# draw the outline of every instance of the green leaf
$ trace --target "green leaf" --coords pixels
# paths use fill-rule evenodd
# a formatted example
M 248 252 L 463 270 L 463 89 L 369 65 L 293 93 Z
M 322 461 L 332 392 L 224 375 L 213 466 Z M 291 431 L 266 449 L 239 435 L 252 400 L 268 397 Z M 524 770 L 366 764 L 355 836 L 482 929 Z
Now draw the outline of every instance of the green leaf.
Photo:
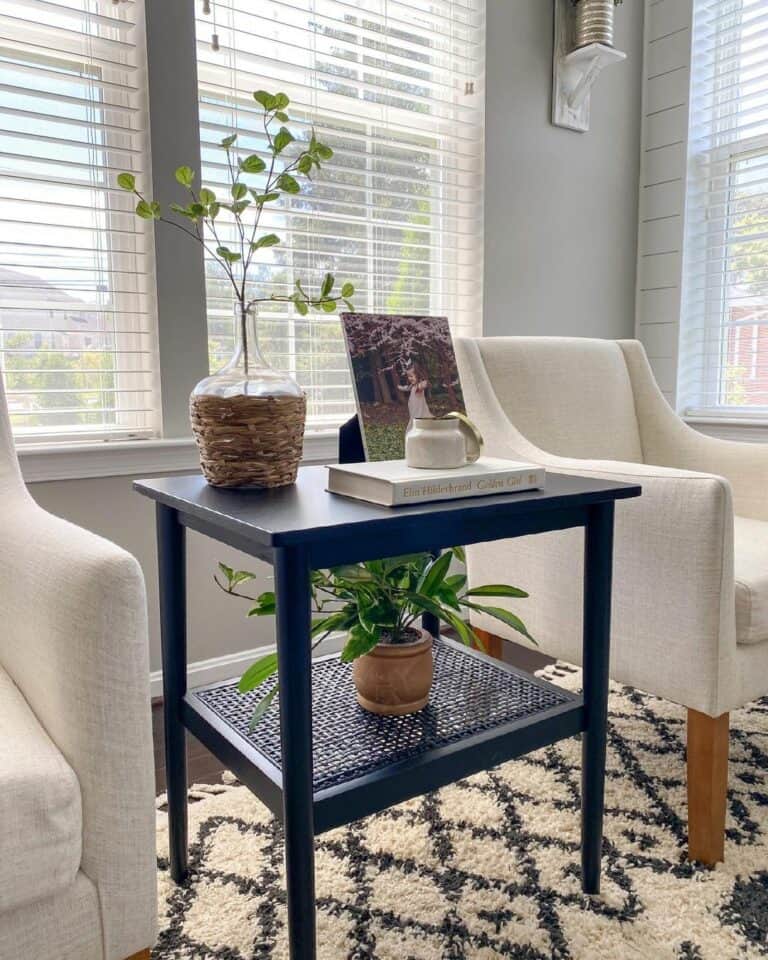
M 233 587 L 245 582 L 247 582 L 256 579 L 256 574 L 246 571 L 234 571 L 230 580 L 230 585 Z
M 216 249 L 216 253 L 224 260 L 229 263 L 233 263 L 238 261 L 241 259 L 241 255 L 232 251 L 228 248 L 223 246 L 218 246 Z
M 293 301 L 298 312 L 302 316 L 307 316 L 309 311 L 306 303 L 298 294 L 294 296 Z
M 506 609 L 494 606 L 489 606 L 473 603 L 462 598 L 460 602 L 462 605 L 476 611 L 484 613 L 499 620 L 512 628 L 538 646 L 537 641 L 530 635 L 522 620 Z
M 299 160 L 297 166 L 298 172 L 308 177 L 311 172 L 313 164 L 312 158 L 307 154 L 303 154 Z
M 276 98 L 271 94 L 263 90 L 258 90 L 253 93 L 253 98 L 266 110 L 271 110 L 275 108 L 275 102 Z
M 331 569 L 331 573 L 334 578 L 350 582 L 371 582 L 373 579 L 373 575 L 367 567 L 361 564 L 344 564 Z
M 218 215 L 220 211 L 220 204 L 217 202 L 213 202 L 209 204 L 208 212 L 209 210 L 209 217 L 214 220 Z
M 170 210 L 182 216 L 188 217 L 192 216 L 191 212 L 188 207 L 186 207 L 174 202 L 169 204 Z
M 273 148 L 275 153 L 279 154 L 295 139 L 292 133 L 283 125 L 273 139 Z
M 352 313 L 354 312 L 354 306 L 351 301 L 347 300 L 349 299 L 344 299 L 345 307 L 346 305 L 347 311 L 348 311 Z
M 334 152 L 331 147 L 321 143 L 316 143 L 315 148 L 315 153 L 320 159 L 327 160 L 333 158 Z
M 491 584 L 475 587 L 467 590 L 465 596 L 507 597 L 524 598 L 530 596 L 527 592 L 515 587 L 503 584 Z
M 274 97 L 274 105 L 273 109 L 280 110 L 284 110 L 288 106 L 290 102 L 289 98 L 286 94 L 282 92 L 278 92 Z
M 174 174 L 177 182 L 183 186 L 189 188 L 191 187 L 194 181 L 194 171 L 188 166 L 181 166 L 176 169 Z
M 330 273 L 326 273 L 321 287 L 321 297 L 325 297 L 328 296 L 333 288 L 335 280 L 334 276 Z
M 258 616 L 267 616 L 274 615 L 276 611 L 276 597 L 274 592 L 268 591 L 259 595 L 257 599 L 257 604 L 248 611 L 247 617 Z
M 240 167 L 243 172 L 254 174 L 262 172 L 266 166 L 265 161 L 259 156 L 254 154 L 246 157 L 240 161 Z
M 205 208 L 200 202 L 195 202 L 190 205 L 188 209 L 192 217 L 197 218 L 204 216 L 205 212 Z
M 155 219 L 155 214 L 152 203 L 148 202 L 145 200 L 140 200 L 136 205 L 135 212 L 141 219 Z
M 344 298 L 351 298 L 354 294 L 355 290 L 354 286 L 351 282 L 347 282 L 343 284 L 341 291 L 341 296 Z
M 200 202 L 207 205 L 215 201 L 216 197 L 215 193 L 211 190 L 207 188 L 201 188 L 199 198 L 200 196 Z
M 255 242 L 251 244 L 251 249 L 254 251 L 264 247 L 269 247 L 277 245 L 281 242 L 279 237 L 273 233 L 261 237 Z
M 288 122 L 289 118 L 288 114 L 279 110 L 274 113 L 275 118 L 282 123 Z
M 223 563 L 219 561 L 218 566 L 219 570 L 227 579 L 230 583 L 234 573 L 233 568 L 229 567 Z
M 235 182 L 237 183 L 232 184 L 231 191 L 232 196 L 235 201 L 241 200 L 247 193 L 247 188 L 245 184 L 240 182 Z
M 296 194 L 300 192 L 300 185 L 298 181 L 290 175 L 285 173 L 281 173 L 278 179 L 277 184 L 280 189 L 290 194 Z
M 251 194 L 255 202 L 260 205 L 279 199 L 280 194 L 277 192 L 271 192 L 264 194 L 259 194 L 257 191 L 251 190 Z
M 327 313 L 331 313 L 335 312 L 336 308 L 336 302 L 333 300 L 323 300 L 320 305 L 322 311 Z
M 369 633 L 361 625 L 356 625 L 350 630 L 346 644 L 342 651 L 341 656 L 342 662 L 349 663 L 371 651 L 377 644 L 380 636 L 376 633 Z
M 243 674 L 240 679 L 238 684 L 238 688 L 241 693 L 246 693 L 254 689 L 276 672 L 278 666 L 276 653 L 271 653 L 262 657 L 251 665 Z
M 313 638 L 325 632 L 343 628 L 347 625 L 348 615 L 341 610 L 328 616 L 313 620 L 311 630 L 311 637 Z
M 466 575 L 462 574 L 455 574 L 445 578 L 445 585 L 454 592 L 462 589 L 466 585 L 467 579 Z
M 135 189 L 135 177 L 132 173 L 124 172 L 117 175 L 117 182 L 118 186 L 125 190 L 133 192 Z
M 255 727 L 270 708 L 279 690 L 279 686 L 277 684 L 269 693 L 265 695 L 257 705 L 255 709 L 249 725 L 249 732 L 253 732 Z
M 446 576 L 448 570 L 452 559 L 452 553 L 448 551 L 439 556 L 438 558 L 428 565 L 419 581 L 417 585 L 417 591 L 429 597 L 433 595 Z
M 227 149 L 235 143 L 237 139 L 237 134 L 235 133 L 223 138 L 220 142 L 221 146 Z
M 462 563 L 466 565 L 466 556 L 465 551 L 463 546 L 455 546 L 451 549 L 456 558 Z

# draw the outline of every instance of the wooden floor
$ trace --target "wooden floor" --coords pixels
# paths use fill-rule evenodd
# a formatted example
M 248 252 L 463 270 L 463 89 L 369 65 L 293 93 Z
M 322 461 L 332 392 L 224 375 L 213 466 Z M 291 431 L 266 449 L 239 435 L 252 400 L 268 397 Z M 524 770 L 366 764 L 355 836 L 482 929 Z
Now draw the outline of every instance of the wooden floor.
M 188 733 L 188 770 L 190 783 L 219 783 L 224 766 L 198 741 Z M 162 701 L 155 701 L 152 708 L 155 769 L 158 794 L 165 790 L 165 769 L 163 739 Z M 552 659 L 529 649 L 510 642 L 504 642 L 504 661 L 525 670 L 532 672 L 551 662 Z

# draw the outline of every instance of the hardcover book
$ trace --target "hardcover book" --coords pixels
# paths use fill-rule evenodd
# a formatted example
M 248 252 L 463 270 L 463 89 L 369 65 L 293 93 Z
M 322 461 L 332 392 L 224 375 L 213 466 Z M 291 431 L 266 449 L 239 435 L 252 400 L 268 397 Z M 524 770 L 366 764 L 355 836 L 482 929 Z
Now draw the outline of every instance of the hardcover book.
M 459 468 L 434 470 L 411 468 L 402 460 L 328 465 L 328 492 L 391 507 L 416 503 L 518 492 L 543 488 L 545 481 L 545 469 L 535 464 L 481 456 L 476 462 Z

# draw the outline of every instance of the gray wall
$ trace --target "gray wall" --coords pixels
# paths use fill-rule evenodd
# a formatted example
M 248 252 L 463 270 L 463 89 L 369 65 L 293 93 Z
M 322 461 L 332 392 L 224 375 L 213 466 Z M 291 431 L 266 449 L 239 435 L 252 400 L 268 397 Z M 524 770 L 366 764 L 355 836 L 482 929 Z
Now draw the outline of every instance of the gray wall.
M 488 0 L 486 115 L 485 296 L 485 335 L 558 335 L 616 337 L 633 336 L 640 137 L 640 89 L 642 46 L 643 0 L 626 0 L 616 13 L 616 46 L 629 54 L 626 62 L 606 68 L 593 87 L 591 130 L 579 134 L 550 124 L 553 16 L 553 0 Z

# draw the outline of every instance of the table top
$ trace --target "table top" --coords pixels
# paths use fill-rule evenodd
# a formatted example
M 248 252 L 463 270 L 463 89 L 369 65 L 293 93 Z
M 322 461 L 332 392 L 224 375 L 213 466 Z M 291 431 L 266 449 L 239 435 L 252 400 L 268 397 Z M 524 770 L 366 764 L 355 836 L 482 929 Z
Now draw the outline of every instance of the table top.
M 208 530 L 227 532 L 240 540 L 271 548 L 316 543 L 329 539 L 386 535 L 388 539 L 411 530 L 422 521 L 430 521 L 428 527 L 435 528 L 435 520 L 449 528 L 466 527 L 467 521 L 486 524 L 490 520 L 565 508 L 576 508 L 639 496 L 642 489 L 637 485 L 587 477 L 547 473 L 545 489 L 516 493 L 386 507 L 327 493 L 327 469 L 323 465 L 300 468 L 296 485 L 272 489 L 226 489 L 209 486 L 201 475 L 176 476 L 135 481 L 134 487 L 138 492 L 203 523 Z

